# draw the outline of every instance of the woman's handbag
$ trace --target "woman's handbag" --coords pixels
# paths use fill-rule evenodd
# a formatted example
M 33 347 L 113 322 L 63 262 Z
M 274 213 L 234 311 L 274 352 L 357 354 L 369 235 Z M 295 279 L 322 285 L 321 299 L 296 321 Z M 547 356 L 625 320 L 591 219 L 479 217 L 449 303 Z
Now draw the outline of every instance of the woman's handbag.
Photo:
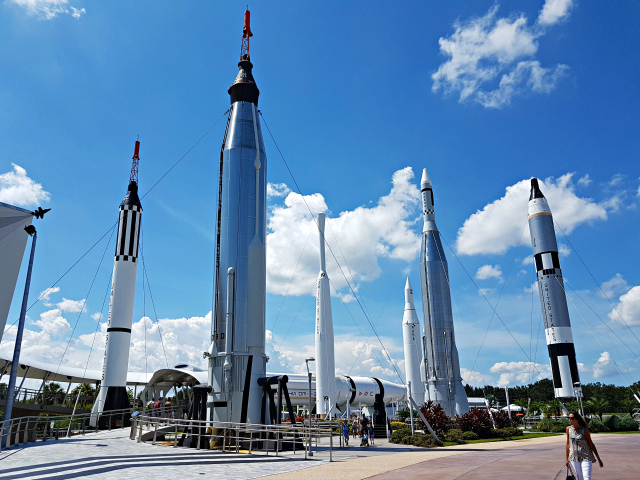
M 576 480 L 575 476 L 574 476 L 572 471 L 568 465 L 567 466 L 567 471 L 566 480 Z

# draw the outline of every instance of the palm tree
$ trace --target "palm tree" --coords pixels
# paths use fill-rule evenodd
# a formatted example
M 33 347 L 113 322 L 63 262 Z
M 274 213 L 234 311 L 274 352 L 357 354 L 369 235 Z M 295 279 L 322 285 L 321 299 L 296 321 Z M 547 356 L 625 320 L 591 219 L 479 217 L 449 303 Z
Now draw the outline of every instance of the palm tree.
M 591 413 L 596 413 L 600 420 L 602 421 L 603 412 L 609 409 L 609 402 L 603 398 L 596 396 L 590 398 L 587 402 L 584 403 L 585 408 Z
M 634 399 L 626 398 L 618 402 L 620 406 L 621 409 L 625 412 L 631 415 L 635 409 L 640 407 L 640 406 L 637 401 L 634 400 Z

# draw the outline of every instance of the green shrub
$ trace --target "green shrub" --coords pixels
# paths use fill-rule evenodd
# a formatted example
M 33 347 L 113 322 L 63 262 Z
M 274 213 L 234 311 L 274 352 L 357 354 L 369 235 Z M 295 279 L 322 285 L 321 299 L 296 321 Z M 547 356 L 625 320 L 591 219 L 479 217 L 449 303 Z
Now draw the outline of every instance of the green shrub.
M 561 425 L 565 427 L 565 428 L 569 426 L 570 426 L 570 422 L 568 418 L 564 417 L 563 417 L 558 420 L 556 420 L 556 423 Z
M 446 441 L 451 442 L 463 442 L 463 431 L 458 429 L 450 429 L 446 434 L 444 438 Z
M 629 416 L 621 416 L 620 419 L 620 426 L 621 430 L 619 431 L 638 431 L 639 427 L 638 423 Z
M 589 421 L 589 430 L 594 433 L 605 432 L 609 432 L 610 430 L 602 421 L 595 417 Z
M 477 434 L 472 431 L 467 431 L 462 433 L 462 438 L 465 440 L 477 440 L 480 438 Z
M 508 427 L 504 428 L 500 428 L 492 432 L 496 438 L 505 438 L 518 436 L 522 436 L 523 432 L 519 429 L 514 427 Z
M 431 435 L 421 434 L 416 434 L 413 436 L 404 437 L 403 442 L 404 444 L 416 446 L 416 447 L 431 448 L 438 446 L 443 446 L 442 442 L 437 442 Z
M 567 426 L 562 421 L 550 420 L 545 419 L 537 424 L 536 428 L 542 432 L 549 432 L 558 433 L 565 432 Z
M 405 426 L 406 427 L 400 427 L 393 431 L 389 439 L 390 443 L 402 444 L 405 437 L 411 436 L 411 429 Z
M 623 431 L 632 431 L 638 430 L 638 424 L 631 417 L 627 416 L 622 416 L 612 415 L 603 422 L 606 427 L 612 432 Z

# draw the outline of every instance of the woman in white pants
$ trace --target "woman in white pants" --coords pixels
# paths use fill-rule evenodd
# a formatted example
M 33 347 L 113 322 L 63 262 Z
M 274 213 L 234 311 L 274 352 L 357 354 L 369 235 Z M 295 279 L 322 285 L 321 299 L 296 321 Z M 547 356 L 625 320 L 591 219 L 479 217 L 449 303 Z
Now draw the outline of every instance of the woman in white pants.
M 578 480 L 591 480 L 592 463 L 597 461 L 602 469 L 603 463 L 592 440 L 588 427 L 586 423 L 579 413 L 575 412 L 570 412 L 569 417 L 571 424 L 566 430 L 567 435 L 566 452 L 566 465 L 570 462 L 576 474 Z

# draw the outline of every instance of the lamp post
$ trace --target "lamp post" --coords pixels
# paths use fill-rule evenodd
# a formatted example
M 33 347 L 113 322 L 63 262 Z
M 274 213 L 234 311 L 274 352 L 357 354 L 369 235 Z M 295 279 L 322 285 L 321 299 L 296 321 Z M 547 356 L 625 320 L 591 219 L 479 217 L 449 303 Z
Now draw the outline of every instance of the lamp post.
M 309 402 L 309 409 L 308 413 L 309 421 L 308 444 L 308 448 L 307 446 L 309 456 L 313 456 L 311 449 L 311 404 L 311 398 L 312 378 L 312 374 L 309 369 L 309 362 L 314 362 L 316 358 L 310 357 L 305 359 L 306 366 L 308 373 L 308 378 L 309 382 L 308 386 Z

